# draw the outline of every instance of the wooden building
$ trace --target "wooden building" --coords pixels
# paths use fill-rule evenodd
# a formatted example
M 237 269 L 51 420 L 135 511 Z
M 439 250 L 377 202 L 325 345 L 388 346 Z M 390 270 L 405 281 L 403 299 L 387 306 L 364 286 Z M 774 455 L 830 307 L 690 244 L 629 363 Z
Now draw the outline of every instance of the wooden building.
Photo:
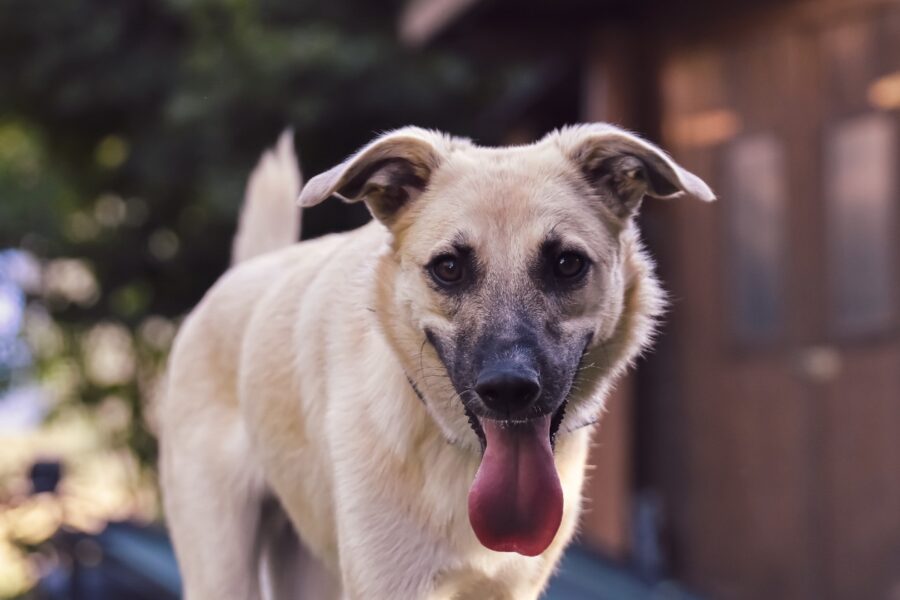
M 401 17 L 400 34 L 409 45 L 436 45 L 533 61 L 546 76 L 525 99 L 497 109 L 505 138 L 520 140 L 569 121 L 613 120 L 656 140 L 716 189 L 722 200 L 714 206 L 690 202 L 655 203 L 646 206 L 643 225 L 673 302 L 658 348 L 620 388 L 600 429 L 584 538 L 651 569 L 663 569 L 711 598 L 750 600 L 895 600 L 900 598 L 900 217 L 900 0 L 848 0 L 710 1 L 702 0 L 412 0 Z

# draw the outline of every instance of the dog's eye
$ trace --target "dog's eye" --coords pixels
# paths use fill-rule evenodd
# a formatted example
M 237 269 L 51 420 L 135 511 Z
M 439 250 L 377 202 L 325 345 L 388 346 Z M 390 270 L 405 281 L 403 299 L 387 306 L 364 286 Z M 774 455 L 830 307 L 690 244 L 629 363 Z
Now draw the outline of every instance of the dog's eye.
M 557 256 L 554 264 L 553 271 L 555 276 L 560 279 L 573 279 L 583 274 L 587 266 L 588 262 L 583 256 L 575 252 L 563 252 Z
M 457 257 L 450 255 L 445 255 L 436 258 L 430 265 L 429 269 L 433 277 L 440 283 L 446 285 L 456 284 L 462 280 L 464 273 L 464 266 L 462 261 Z

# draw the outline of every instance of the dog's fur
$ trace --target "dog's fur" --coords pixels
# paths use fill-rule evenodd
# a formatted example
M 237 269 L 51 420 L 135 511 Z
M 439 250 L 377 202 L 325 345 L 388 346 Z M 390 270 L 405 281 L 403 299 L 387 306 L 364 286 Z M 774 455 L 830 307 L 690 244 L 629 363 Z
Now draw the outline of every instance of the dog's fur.
M 246 216 L 235 246 L 241 259 L 281 245 L 286 247 L 240 263 L 224 275 L 186 320 L 172 351 L 167 381 L 160 403 L 161 468 L 165 505 L 189 600 L 260 599 L 290 567 L 274 567 L 260 577 L 259 563 L 268 542 L 262 507 L 281 504 L 306 549 L 300 597 L 360 599 L 537 598 L 577 525 L 590 433 L 612 383 L 649 341 L 665 301 L 632 219 L 644 197 L 689 195 L 712 201 L 710 189 L 652 145 L 612 125 L 596 124 L 564 128 L 529 146 L 492 148 L 414 127 L 385 134 L 339 166 L 312 179 L 301 191 L 301 204 L 312 205 L 333 196 L 366 202 L 376 220 L 355 231 L 293 245 L 297 215 L 276 199 L 295 194 L 299 181 L 290 144 L 284 141 L 261 165 L 248 187 L 245 212 L 276 210 L 275 219 Z M 563 521 L 549 549 L 534 557 L 489 550 L 478 542 L 467 517 L 467 495 L 482 454 L 478 419 L 496 417 L 472 389 L 488 347 L 502 355 L 501 341 L 531 360 L 544 390 L 532 411 L 562 416 L 553 452 L 564 495 Z M 561 291 L 543 279 L 542 255 L 558 247 L 578 250 L 591 267 L 578 283 Z M 434 257 L 458 251 L 470 254 L 472 280 L 465 289 L 444 290 L 428 272 Z

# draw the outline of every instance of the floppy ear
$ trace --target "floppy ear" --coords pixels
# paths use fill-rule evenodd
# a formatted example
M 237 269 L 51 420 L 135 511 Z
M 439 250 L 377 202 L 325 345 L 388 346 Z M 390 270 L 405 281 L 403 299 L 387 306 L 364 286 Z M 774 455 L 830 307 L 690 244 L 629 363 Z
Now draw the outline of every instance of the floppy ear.
M 371 143 L 337 166 L 312 178 L 303 188 L 299 197 L 299 203 L 304 207 L 316 205 L 331 196 L 335 196 L 347 202 L 365 201 L 373 216 L 386 225 L 391 226 L 404 208 L 422 193 L 435 169 L 439 166 L 441 155 L 436 145 L 442 140 L 440 135 L 419 128 L 409 127 L 386 134 Z
M 610 124 L 599 123 L 564 129 L 558 134 L 565 153 L 572 159 L 589 184 L 612 212 L 622 218 L 632 217 L 637 211 L 644 197 L 671 198 L 687 195 L 706 201 L 715 201 L 715 194 L 700 178 L 679 166 L 661 149 L 637 136 Z

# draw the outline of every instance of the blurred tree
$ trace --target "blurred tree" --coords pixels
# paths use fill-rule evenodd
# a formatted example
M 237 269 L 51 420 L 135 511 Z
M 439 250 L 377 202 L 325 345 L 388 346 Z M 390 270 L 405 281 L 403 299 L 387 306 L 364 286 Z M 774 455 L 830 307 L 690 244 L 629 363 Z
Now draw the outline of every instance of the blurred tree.
M 246 176 L 262 149 L 287 125 L 295 127 L 301 160 L 309 175 L 331 165 L 379 131 L 411 123 L 472 135 L 475 115 L 529 67 L 471 62 L 454 54 L 413 52 L 396 44 L 394 26 L 400 2 L 338 2 L 331 0 L 72 0 L 66 2 L 1 1 L 0 12 L 0 247 L 22 247 L 45 262 L 45 279 L 55 277 L 32 302 L 28 317 L 38 324 L 36 362 L 40 374 L 63 379 L 62 401 L 101 406 L 112 398 L 126 402 L 131 418 L 121 437 L 146 464 L 152 464 L 155 448 L 142 419 L 142 400 L 161 367 L 177 318 L 190 309 L 228 264 L 231 238 Z M 368 218 L 363 208 L 326 203 L 306 214 L 304 236 L 356 226 Z

